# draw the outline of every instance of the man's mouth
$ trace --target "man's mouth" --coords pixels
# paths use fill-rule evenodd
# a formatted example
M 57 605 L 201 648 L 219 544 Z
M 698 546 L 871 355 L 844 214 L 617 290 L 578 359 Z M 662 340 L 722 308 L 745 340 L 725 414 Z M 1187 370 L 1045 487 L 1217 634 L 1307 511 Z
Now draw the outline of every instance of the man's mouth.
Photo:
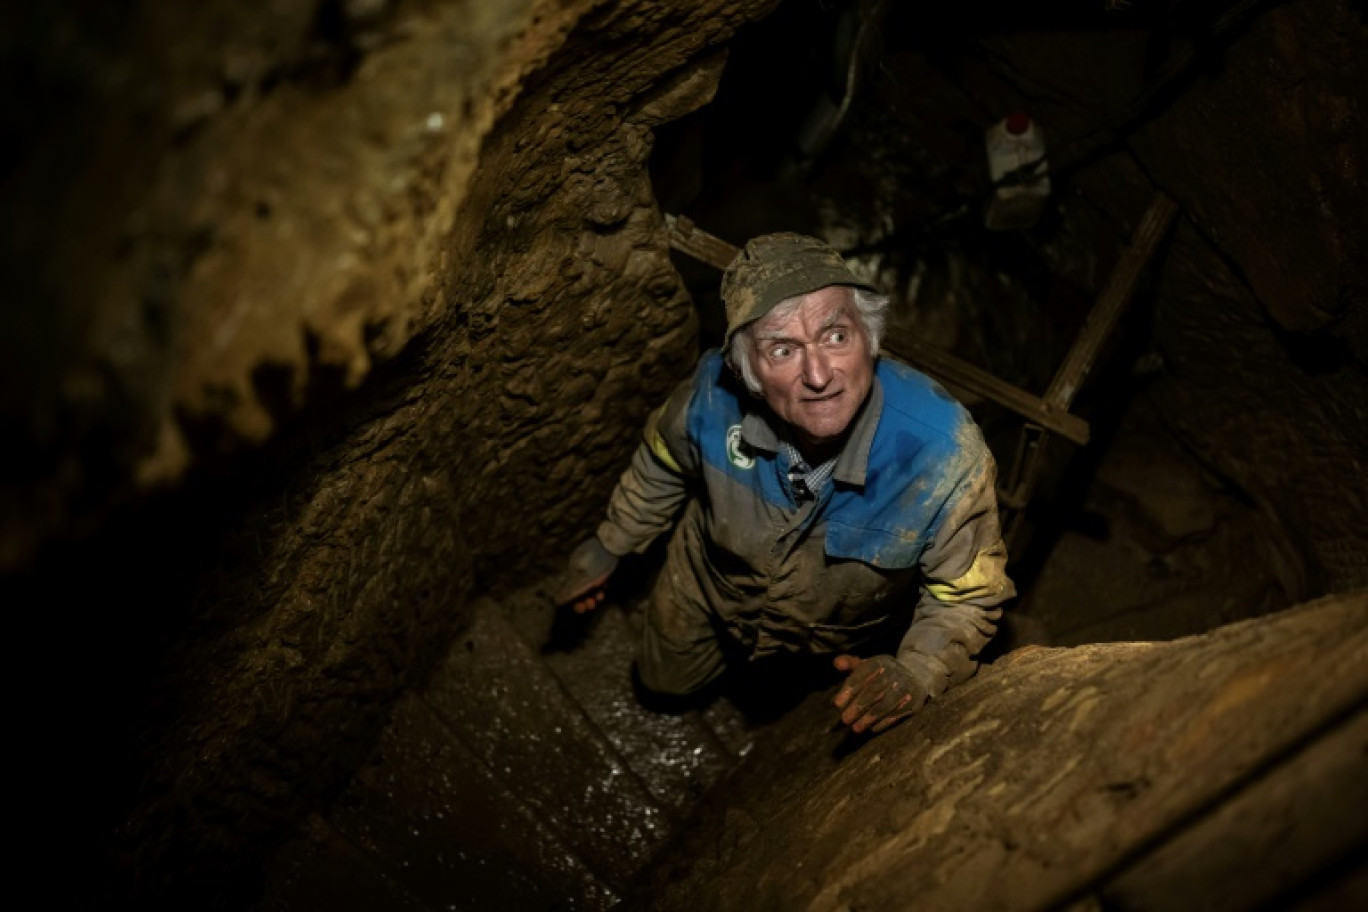
M 803 401 L 807 403 L 820 403 L 832 400 L 840 396 L 843 391 L 836 391 L 816 396 L 804 397 Z

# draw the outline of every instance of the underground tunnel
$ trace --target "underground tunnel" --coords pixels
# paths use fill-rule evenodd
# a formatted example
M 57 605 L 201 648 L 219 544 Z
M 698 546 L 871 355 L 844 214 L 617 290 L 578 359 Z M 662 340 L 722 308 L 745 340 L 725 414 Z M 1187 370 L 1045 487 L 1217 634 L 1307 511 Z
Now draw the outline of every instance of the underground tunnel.
M 1368 907 L 1368 255 L 1364 188 L 1368 15 L 1350 0 L 1076 0 L 1043 8 L 984 0 L 942 8 L 877 0 L 366 0 L 105 4 L 64 0 L 5 13 L 0 342 L 0 601 L 10 625 L 18 891 L 60 908 L 213 910 L 682 909 L 1336 909 Z M 738 683 L 685 710 L 658 705 L 632 684 L 632 656 L 668 537 L 624 559 L 599 610 L 580 616 L 553 602 L 569 554 L 596 527 L 653 411 L 725 335 L 721 272 L 750 237 L 786 230 L 822 238 L 890 299 L 882 356 L 932 377 L 974 418 L 998 467 L 997 500 L 1015 592 L 973 675 L 878 737 L 854 737 L 838 725 L 827 678 L 760 694 Z M 992 142 L 1030 135 L 1036 157 L 1004 168 Z

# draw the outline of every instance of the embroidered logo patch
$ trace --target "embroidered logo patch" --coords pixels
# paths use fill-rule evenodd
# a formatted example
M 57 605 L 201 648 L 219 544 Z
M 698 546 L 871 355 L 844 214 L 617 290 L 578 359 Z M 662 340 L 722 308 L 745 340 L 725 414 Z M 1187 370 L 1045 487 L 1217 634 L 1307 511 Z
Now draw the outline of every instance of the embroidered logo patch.
M 741 436 L 741 425 L 733 425 L 727 430 L 726 443 L 727 454 L 731 463 L 741 469 L 751 469 L 755 464 L 755 460 Z

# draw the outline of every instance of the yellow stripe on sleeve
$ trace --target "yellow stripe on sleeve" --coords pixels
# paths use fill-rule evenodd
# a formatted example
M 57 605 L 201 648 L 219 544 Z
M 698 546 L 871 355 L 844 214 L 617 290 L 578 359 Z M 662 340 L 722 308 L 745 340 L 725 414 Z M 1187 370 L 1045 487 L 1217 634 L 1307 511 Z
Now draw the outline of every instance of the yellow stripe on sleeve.
M 961 577 L 949 582 L 929 582 L 925 587 L 927 593 L 936 600 L 945 603 L 957 603 L 991 594 L 1000 593 L 1009 584 L 1004 571 L 1007 557 L 1005 545 L 1000 541 L 992 547 L 978 554 L 970 568 Z
M 664 466 L 677 474 L 683 474 L 681 468 L 669 450 L 662 436 L 652 427 L 647 435 L 647 442 L 651 451 Z

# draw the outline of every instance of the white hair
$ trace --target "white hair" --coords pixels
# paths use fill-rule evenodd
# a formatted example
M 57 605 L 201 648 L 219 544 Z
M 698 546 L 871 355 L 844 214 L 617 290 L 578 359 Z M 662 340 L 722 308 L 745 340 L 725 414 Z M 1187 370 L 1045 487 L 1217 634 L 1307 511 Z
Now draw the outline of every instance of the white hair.
M 868 342 L 870 359 L 877 358 L 884 330 L 889 297 L 854 286 L 847 286 L 852 293 L 851 297 Z M 728 359 L 740 376 L 747 389 L 754 395 L 761 395 L 761 386 L 751 360 L 755 351 L 753 331 L 757 321 L 753 321 L 733 334 L 728 353 Z M 806 295 L 795 295 L 780 301 L 765 316 L 786 320 L 798 309 Z

